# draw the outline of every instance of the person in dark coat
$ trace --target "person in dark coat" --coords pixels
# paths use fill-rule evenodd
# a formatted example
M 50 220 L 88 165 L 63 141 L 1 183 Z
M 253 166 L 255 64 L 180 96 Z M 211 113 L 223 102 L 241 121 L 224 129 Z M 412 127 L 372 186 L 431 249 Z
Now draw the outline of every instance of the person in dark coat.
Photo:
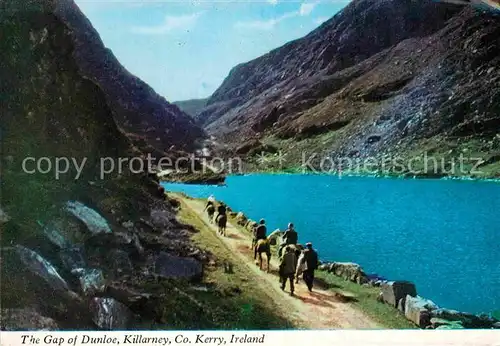
M 306 248 L 303 253 L 304 254 L 303 259 L 303 263 L 305 268 L 303 272 L 303 279 L 307 286 L 309 291 L 311 292 L 313 287 L 314 277 L 314 273 L 318 266 L 318 256 L 316 251 L 312 248 L 312 243 L 306 243 Z
M 254 247 L 258 240 L 267 238 L 267 228 L 265 224 L 265 220 L 263 219 L 261 219 L 259 223 L 254 229 L 254 234 L 252 247 Z
M 227 209 L 226 205 L 222 202 L 221 202 L 218 207 L 217 210 L 217 216 L 215 220 L 217 224 L 219 218 L 222 216 L 226 216 Z
M 284 247 L 288 245 L 297 245 L 298 238 L 298 234 L 295 230 L 293 223 L 289 223 L 287 229 L 284 233 L 282 237 L 283 242 L 280 245 L 278 252 L 278 256 L 281 257 L 282 253 Z
M 206 205 L 205 210 L 207 211 L 209 219 L 210 222 L 214 222 L 213 217 L 215 213 L 215 206 L 213 201 L 209 199 Z
M 281 259 L 279 267 L 279 272 L 281 285 L 281 289 L 284 290 L 288 279 L 290 283 L 290 294 L 293 295 L 294 293 L 294 277 L 297 265 L 297 257 L 295 253 L 291 247 L 285 247 L 285 253 Z

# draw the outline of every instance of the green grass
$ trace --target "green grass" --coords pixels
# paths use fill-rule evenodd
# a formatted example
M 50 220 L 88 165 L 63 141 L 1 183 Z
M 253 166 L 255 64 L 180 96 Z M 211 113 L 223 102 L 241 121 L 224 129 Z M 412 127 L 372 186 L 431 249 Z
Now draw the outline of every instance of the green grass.
M 330 273 L 317 271 L 316 276 L 319 281 L 325 284 L 326 287 L 334 291 L 343 292 L 349 292 L 355 295 L 356 299 L 352 304 L 362 311 L 376 322 L 382 326 L 389 329 L 416 329 L 417 327 L 405 318 L 403 314 L 398 310 L 386 304 L 376 301 L 380 291 L 380 288 L 363 286 L 343 279 Z
M 191 238 L 199 248 L 209 251 L 215 258 L 215 262 L 205 268 L 204 284 L 210 288 L 208 292 L 191 290 L 185 288 L 172 291 L 169 287 L 164 288 L 169 295 L 162 305 L 162 322 L 166 324 L 167 328 L 180 329 L 229 329 L 234 330 L 247 329 L 290 329 L 295 327 L 285 316 L 279 316 L 277 308 L 265 292 L 253 285 L 252 274 L 244 263 L 240 263 L 235 256 L 205 224 L 196 214 L 192 212 L 181 202 L 178 217 L 180 222 L 193 226 L 200 231 Z M 232 263 L 232 272 L 226 273 L 224 263 Z M 178 290 L 186 293 L 181 295 Z

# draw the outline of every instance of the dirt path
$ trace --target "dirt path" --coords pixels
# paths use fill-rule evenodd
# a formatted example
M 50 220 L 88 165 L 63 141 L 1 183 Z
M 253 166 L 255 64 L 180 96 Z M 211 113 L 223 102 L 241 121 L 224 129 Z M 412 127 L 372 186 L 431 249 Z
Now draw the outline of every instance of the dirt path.
M 282 315 L 286 316 L 296 324 L 298 328 L 315 329 L 375 329 L 383 328 L 361 312 L 357 310 L 349 304 L 340 301 L 335 297 L 334 292 L 315 287 L 310 293 L 301 279 L 295 288 L 295 296 L 290 296 L 288 283 L 284 293 L 281 289 L 277 274 L 278 263 L 277 258 L 271 258 L 271 274 L 260 270 L 253 260 L 253 254 L 251 250 L 251 239 L 250 234 L 238 229 L 228 222 L 226 236 L 219 238 L 235 255 L 241 262 L 246 264 L 251 271 L 255 275 L 254 280 L 261 288 L 268 293 L 271 299 L 280 307 Z M 204 224 L 216 233 L 218 227 L 210 222 L 204 210 L 204 201 L 185 198 L 180 195 L 174 194 L 176 198 L 182 199 L 185 205 L 202 220 Z

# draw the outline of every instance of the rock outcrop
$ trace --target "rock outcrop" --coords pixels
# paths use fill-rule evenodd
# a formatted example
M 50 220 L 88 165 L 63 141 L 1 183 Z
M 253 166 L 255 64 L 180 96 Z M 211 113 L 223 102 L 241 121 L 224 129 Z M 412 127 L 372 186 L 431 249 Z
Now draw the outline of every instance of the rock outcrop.
M 343 278 L 346 280 L 360 284 L 368 283 L 368 278 L 361 266 L 355 263 L 345 262 L 331 262 L 331 263 L 320 264 L 319 270 L 326 271 Z
M 190 123 L 175 106 L 170 106 L 143 83 L 121 69 L 108 53 L 107 58 L 94 50 L 101 47 L 96 33 L 70 0 L 49 0 L 29 1 L 5 0 L 1 3 L 0 28 L 5 48 L 0 51 L 3 98 L 1 129 L 2 148 L 1 177 L 2 203 L 0 215 L 1 251 L 1 301 L 2 329 L 112 329 L 137 328 L 137 321 L 146 322 L 150 326 L 161 319 L 161 311 L 149 308 L 158 304 L 165 292 L 164 281 L 151 267 L 162 253 L 190 264 L 189 275 L 199 279 L 206 254 L 191 243 L 190 238 L 195 230 L 178 223 L 172 205 L 167 203 L 158 183 L 149 173 L 132 171 L 128 166 L 113 169 L 109 174 L 102 176 L 102 157 L 118 163 L 119 158 L 141 158 L 143 154 L 117 124 L 121 107 L 130 111 L 121 115 L 132 123 L 146 108 L 159 123 L 144 119 L 151 126 L 163 127 L 163 144 L 188 148 L 192 143 L 183 144 L 178 136 L 191 136 L 186 132 Z M 186 277 L 185 272 L 168 272 L 170 283 Z M 142 299 L 134 301 L 130 295 L 118 294 L 111 287 L 135 293 Z M 60 12 L 67 5 L 71 12 Z

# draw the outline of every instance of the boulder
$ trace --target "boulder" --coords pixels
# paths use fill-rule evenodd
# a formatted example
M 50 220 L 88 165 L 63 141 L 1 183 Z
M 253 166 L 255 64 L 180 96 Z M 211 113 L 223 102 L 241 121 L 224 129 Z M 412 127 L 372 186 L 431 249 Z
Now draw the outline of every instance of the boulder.
M 42 227 L 43 231 L 43 232 L 50 242 L 60 249 L 63 249 L 71 247 L 71 243 L 60 233 L 56 226 L 52 224 L 44 225 L 39 221 L 38 220 L 38 224 Z
M 3 224 L 8 222 L 9 220 L 10 222 L 10 218 L 9 216 L 4 210 L 0 208 L 0 224 Z
M 1 309 L 0 324 L 1 330 L 8 331 L 53 331 L 61 329 L 56 321 L 49 317 L 44 316 L 38 311 L 32 308 L 24 308 L 20 309 Z
M 243 212 L 239 212 L 236 216 L 237 224 L 244 227 L 248 222 L 249 221 L 248 219 Z
M 67 248 L 63 249 L 59 252 L 59 256 L 63 265 L 66 270 L 71 271 L 87 267 L 87 265 L 84 254 L 84 250 L 79 247 L 73 247 L 71 248 Z
M 161 252 L 155 259 L 154 266 L 155 273 L 164 278 L 186 279 L 191 281 L 201 279 L 203 274 L 203 268 L 200 262 L 193 258 L 187 257 L 185 258 L 172 255 L 165 252 Z
M 92 320 L 99 328 L 107 330 L 124 330 L 128 328 L 133 317 L 131 311 L 123 304 L 112 298 L 98 298 L 96 297 L 90 300 L 89 309 L 92 314 Z
M 433 317 L 430 321 L 433 328 L 435 329 L 441 326 L 453 325 L 454 324 L 460 324 L 461 326 L 461 322 L 459 321 L 451 321 L 443 319 Z
M 331 262 L 333 263 L 322 264 L 321 267 L 331 272 L 337 276 L 344 278 L 346 280 L 360 284 L 363 284 L 368 282 L 367 276 L 364 272 L 359 264 L 347 262 Z
M 415 285 L 413 283 L 406 281 L 392 281 L 381 285 L 382 291 L 384 298 L 384 302 L 396 308 L 398 303 L 400 299 L 404 298 L 408 295 L 415 298 L 417 294 Z
M 93 234 L 104 233 L 110 233 L 112 232 L 106 219 L 103 217 L 96 211 L 77 201 L 68 201 L 64 209 L 86 225 L 88 231 Z
M 170 229 L 174 228 L 175 216 L 171 211 L 162 209 L 153 209 L 150 214 L 150 218 L 151 224 L 154 228 L 159 229 Z
M 464 327 L 469 329 L 484 328 L 490 329 L 496 321 L 496 320 L 487 316 L 478 316 L 468 313 L 461 312 L 454 310 L 446 309 L 442 308 L 440 309 L 436 309 L 432 311 L 432 317 L 447 320 L 453 321 L 457 321 L 461 322 Z
M 81 289 L 83 293 L 87 296 L 93 296 L 104 291 L 106 287 L 106 282 L 102 271 L 98 269 L 81 269 L 79 273 L 79 280 Z
M 15 251 L 20 260 L 25 267 L 27 269 L 47 282 L 54 290 L 63 291 L 70 291 L 67 283 L 60 275 L 53 265 L 44 258 L 34 251 L 31 250 L 20 245 L 15 245 Z
M 492 328 L 496 329 L 500 329 L 500 320 L 499 322 L 495 322 L 492 324 Z
M 434 329 L 439 330 L 450 330 L 461 329 L 465 329 L 463 325 L 461 323 L 457 322 L 458 323 L 453 323 L 445 325 L 442 325 Z
M 421 328 L 424 328 L 431 324 L 431 311 L 437 309 L 437 306 L 431 301 L 425 299 L 418 296 L 414 297 L 408 294 L 405 298 L 405 306 L 404 311 L 406 318 L 414 323 Z
M 253 232 L 255 226 L 257 226 L 257 222 L 256 222 L 252 220 L 248 220 L 247 224 L 245 225 L 246 229 L 250 232 Z

